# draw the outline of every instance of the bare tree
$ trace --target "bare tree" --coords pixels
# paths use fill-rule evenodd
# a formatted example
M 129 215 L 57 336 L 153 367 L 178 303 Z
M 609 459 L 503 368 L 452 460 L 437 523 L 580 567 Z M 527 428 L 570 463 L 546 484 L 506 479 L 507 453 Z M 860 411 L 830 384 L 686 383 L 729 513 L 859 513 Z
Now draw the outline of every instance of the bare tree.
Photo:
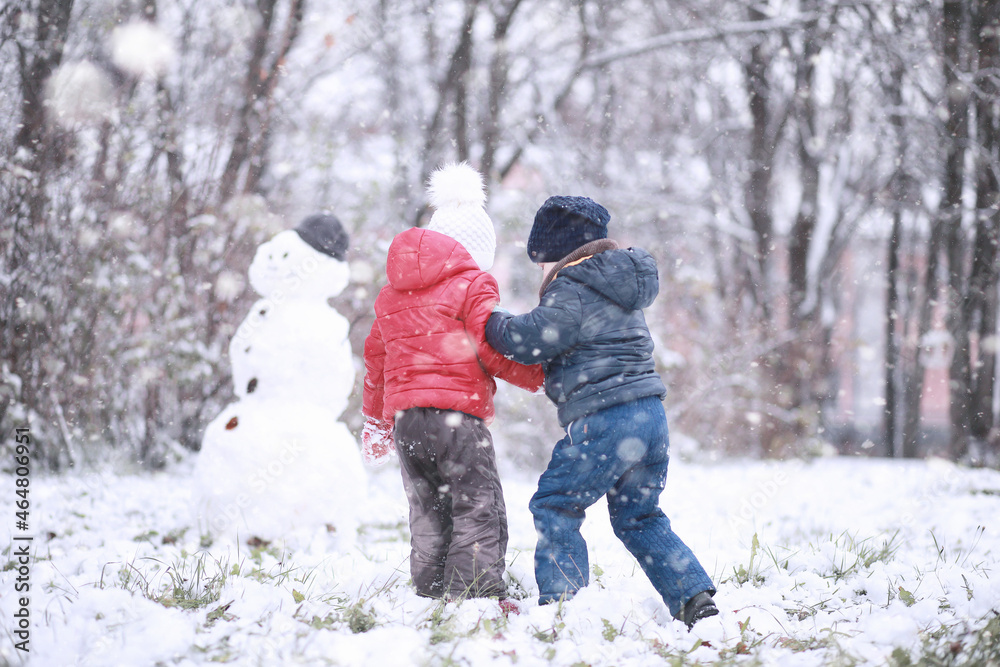
M 1000 237 L 1000 111 L 997 107 L 1000 91 L 1000 5 L 997 0 L 981 0 L 976 4 L 973 29 L 978 55 L 978 68 L 975 80 L 976 146 L 976 202 L 975 231 L 966 294 L 963 304 L 962 328 L 976 343 L 976 360 L 963 370 L 968 376 L 958 386 L 968 388 L 968 436 L 980 451 L 972 452 L 978 461 L 983 457 L 982 445 L 990 435 L 995 423 L 994 398 L 996 390 L 998 315 L 998 249 Z
M 905 157 L 905 127 L 902 116 L 903 106 L 902 92 L 904 69 L 901 59 L 895 59 L 891 64 L 889 81 L 887 87 L 893 110 L 890 121 L 894 130 L 896 161 L 897 167 L 892 175 L 890 190 L 892 225 L 888 242 L 886 275 L 887 289 L 885 308 L 885 405 L 883 429 L 886 446 L 891 456 L 900 456 L 904 454 L 898 432 L 901 402 L 897 395 L 897 391 L 903 371 L 900 356 L 902 326 L 900 288 L 902 281 L 900 269 L 902 251 L 904 191 L 907 167 Z
M 734 2 L 451 0 L 366 0 L 347 7 L 329 0 L 255 0 L 248 2 L 150 0 L 106 6 L 27 0 L 0 6 L 0 73 L 18 83 L 17 95 L 0 96 L 3 163 L 0 167 L 0 204 L 13 225 L 0 230 L 0 360 L 0 419 L 35 419 L 55 467 L 87 458 L 91 442 L 102 442 L 152 466 L 175 450 L 198 448 L 203 424 L 229 396 L 225 348 L 252 295 L 242 279 L 257 244 L 298 214 L 333 208 L 353 233 L 353 260 L 372 277 L 341 296 L 339 306 L 356 324 L 352 340 L 360 345 L 391 235 L 423 219 L 425 178 L 444 161 L 467 159 L 487 174 L 491 210 L 506 253 L 526 235 L 533 207 L 549 194 L 572 191 L 595 196 L 613 210 L 618 235 L 650 249 L 659 260 L 665 295 L 650 312 L 650 324 L 666 343 L 660 363 L 675 389 L 671 414 L 682 428 L 725 449 L 794 454 L 822 434 L 839 381 L 831 355 L 832 323 L 846 321 L 852 264 L 873 243 L 887 243 L 889 289 L 880 333 L 863 342 L 878 352 L 886 341 L 886 435 L 912 455 L 920 432 L 921 338 L 942 313 L 956 341 L 954 420 L 965 443 L 984 439 L 995 427 L 997 136 L 994 0 L 926 4 Z M 45 121 L 44 87 L 63 63 L 90 62 L 107 84 L 111 113 L 77 124 Z M 156 24 L 176 47 L 176 59 L 158 76 L 131 74 L 110 56 L 111 30 L 136 19 Z M 533 278 L 511 269 L 505 292 L 517 299 L 535 293 Z M 921 185 L 938 179 L 944 196 L 935 215 L 927 213 Z M 931 47 L 914 47 L 934 33 L 944 66 L 930 72 Z M 857 245 L 852 232 L 862 222 L 877 232 Z
M 18 51 L 21 117 L 2 171 L 0 202 L 14 224 L 9 244 L 3 244 L 1 273 L 12 278 L 0 301 L 4 312 L 0 356 L 5 362 L 0 395 L 0 421 L 11 409 L 36 425 L 36 439 L 53 469 L 87 458 L 90 442 L 108 443 L 148 466 L 162 465 L 172 447 L 197 448 L 209 410 L 225 398 L 227 373 L 221 354 L 238 320 L 230 305 L 249 294 L 218 293 L 216 280 L 227 259 L 245 262 L 267 228 L 255 223 L 240 193 L 257 191 L 268 164 L 269 114 L 284 62 L 297 37 L 305 5 L 299 0 L 260 3 L 259 31 L 248 41 L 245 85 L 241 92 L 226 88 L 222 65 L 192 63 L 201 55 L 193 45 L 219 43 L 197 28 L 206 18 L 171 5 L 177 41 L 191 48 L 180 53 L 177 68 L 191 67 L 186 76 L 141 76 L 119 69 L 105 50 L 101 22 L 73 15 L 74 3 L 41 1 L 20 5 L 20 20 L 10 24 L 13 37 L 0 47 Z M 45 96 L 68 52 L 76 68 L 89 61 L 115 115 L 55 123 Z M 154 0 L 136 6 L 87 10 L 108 12 L 110 26 L 137 20 L 158 23 L 161 6 Z M 240 110 L 235 127 L 223 123 L 214 152 L 191 148 L 218 129 L 217 110 L 231 104 Z M 215 169 L 213 155 L 229 154 L 221 173 Z
M 509 80 L 509 57 L 507 40 L 514 18 L 523 0 L 498 1 L 490 5 L 494 23 L 492 42 L 493 53 L 490 61 L 487 94 L 486 115 L 483 125 L 481 169 L 486 175 L 492 175 L 495 166 L 496 154 L 502 129 L 500 116 L 504 106 L 504 96 Z
M 73 7 L 73 1 L 40 0 L 9 6 L 3 21 L 8 26 L 33 17 L 33 31 L 12 29 L 14 47 L 17 51 L 20 123 L 10 149 L 5 151 L 2 198 L 4 216 L 13 225 L 4 243 L 2 257 L 9 280 L 6 297 L 0 300 L 0 357 L 10 366 L 5 370 L 18 378 L 20 403 L 31 405 L 49 403 L 50 395 L 44 388 L 48 379 L 46 371 L 38 362 L 36 350 L 46 348 L 59 333 L 42 314 L 46 268 L 34 264 L 33 251 L 40 246 L 58 249 L 58 255 L 66 249 L 54 227 L 49 214 L 50 198 L 47 191 L 53 174 L 66 159 L 64 137 L 47 119 L 44 101 L 44 85 L 63 59 Z M 41 457 L 53 469 L 73 462 L 67 440 L 50 433 L 40 441 Z M 0 423 L 15 399 L 10 392 L 0 392 Z
M 268 140 L 274 93 L 285 61 L 297 37 L 305 10 L 305 0 L 290 0 L 284 25 L 275 25 L 281 0 L 257 0 L 256 5 L 259 16 L 259 24 L 252 41 L 250 57 L 246 64 L 243 100 L 237 115 L 236 132 L 219 187 L 220 200 L 224 201 L 241 192 L 255 192 L 266 168 Z M 237 187 L 237 181 L 245 168 L 243 187 Z
M 747 59 L 744 65 L 750 115 L 752 121 L 749 154 L 749 168 L 745 188 L 745 207 L 756 241 L 755 271 L 748 281 L 758 291 L 754 297 L 766 320 L 771 318 L 772 272 L 772 250 L 775 243 L 771 204 L 771 191 L 779 139 L 787 119 L 787 112 L 772 94 L 769 70 L 772 46 L 766 39 L 760 39 L 750 47 Z M 751 20 L 762 20 L 766 17 L 757 6 L 750 6 L 747 11 Z

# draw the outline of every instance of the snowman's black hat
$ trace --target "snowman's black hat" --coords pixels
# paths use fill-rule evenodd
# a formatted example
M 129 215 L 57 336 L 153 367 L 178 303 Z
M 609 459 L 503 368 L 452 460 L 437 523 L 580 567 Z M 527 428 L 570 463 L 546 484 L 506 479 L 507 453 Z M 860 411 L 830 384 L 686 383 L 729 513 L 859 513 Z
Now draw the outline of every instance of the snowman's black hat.
M 304 241 L 318 251 L 341 261 L 345 259 L 349 243 L 349 238 L 338 218 L 328 213 L 320 213 L 308 216 L 299 223 L 295 230 Z

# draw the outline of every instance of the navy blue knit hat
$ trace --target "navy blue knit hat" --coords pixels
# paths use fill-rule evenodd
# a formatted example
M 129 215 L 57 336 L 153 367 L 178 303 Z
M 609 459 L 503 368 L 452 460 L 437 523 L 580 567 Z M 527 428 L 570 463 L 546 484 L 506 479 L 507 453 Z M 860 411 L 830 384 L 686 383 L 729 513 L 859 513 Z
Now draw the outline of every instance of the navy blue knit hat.
M 571 196 L 553 196 L 548 198 L 535 215 L 534 222 L 527 243 L 528 256 L 535 263 L 557 262 L 574 250 L 594 240 L 606 238 L 610 214 L 604 207 L 587 197 Z
M 304 241 L 318 251 L 344 262 L 349 244 L 349 237 L 339 220 L 331 214 L 322 213 L 308 216 L 299 223 L 295 230 Z

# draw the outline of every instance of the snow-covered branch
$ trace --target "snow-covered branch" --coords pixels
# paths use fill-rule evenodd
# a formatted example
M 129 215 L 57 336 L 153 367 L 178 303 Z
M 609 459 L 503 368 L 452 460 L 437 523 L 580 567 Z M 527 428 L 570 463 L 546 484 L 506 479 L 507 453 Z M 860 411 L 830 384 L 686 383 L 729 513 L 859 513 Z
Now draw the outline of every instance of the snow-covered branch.
M 810 13 L 788 17 L 732 23 L 720 26 L 677 31 L 663 34 L 632 46 L 610 49 L 592 56 L 582 62 L 578 69 L 583 70 L 602 67 L 617 61 L 645 54 L 654 51 L 683 44 L 720 39 L 731 36 L 743 35 L 793 29 L 797 29 L 810 22 L 817 20 L 818 14 Z

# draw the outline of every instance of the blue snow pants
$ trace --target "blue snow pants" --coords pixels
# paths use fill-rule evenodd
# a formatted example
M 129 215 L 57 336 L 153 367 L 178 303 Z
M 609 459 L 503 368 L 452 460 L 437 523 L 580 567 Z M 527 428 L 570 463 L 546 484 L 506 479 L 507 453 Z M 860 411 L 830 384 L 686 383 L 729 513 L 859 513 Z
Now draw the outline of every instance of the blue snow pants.
M 538 536 L 534 563 L 541 604 L 571 597 L 589 581 L 589 563 L 586 543 L 580 532 L 587 508 L 606 494 L 612 526 L 616 535 L 634 556 L 673 615 L 677 616 L 687 601 L 701 591 L 716 592 L 713 583 L 693 553 L 672 530 L 669 519 L 659 507 L 659 498 L 664 488 L 668 465 L 668 427 L 660 397 L 653 396 L 614 406 L 576 420 L 567 427 L 567 435 L 556 444 L 550 463 L 539 479 L 538 487 L 529 504 Z

